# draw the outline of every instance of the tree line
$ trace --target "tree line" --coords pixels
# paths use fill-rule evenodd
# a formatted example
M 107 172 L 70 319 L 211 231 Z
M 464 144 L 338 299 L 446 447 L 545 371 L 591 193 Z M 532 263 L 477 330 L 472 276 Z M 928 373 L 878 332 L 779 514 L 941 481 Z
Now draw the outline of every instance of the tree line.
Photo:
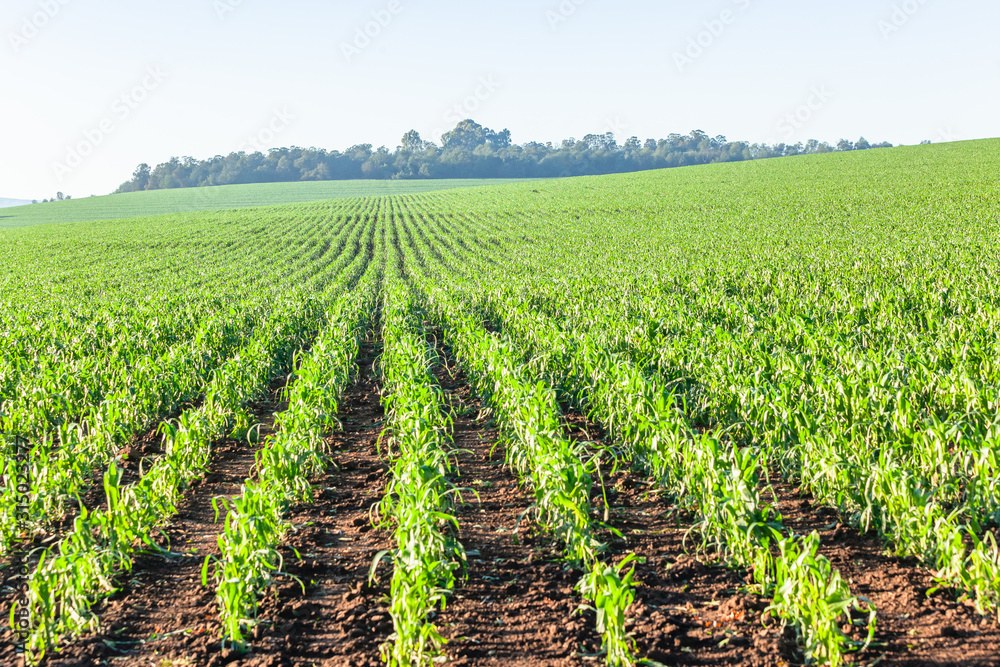
M 42 203 L 56 202 L 57 201 L 71 200 L 72 196 L 68 195 L 64 195 L 62 192 L 58 192 L 56 196 L 51 199 L 43 199 Z M 31 204 L 35 204 L 39 203 L 38 200 L 32 200 Z
M 395 150 L 360 143 L 343 151 L 296 147 L 271 149 L 266 153 L 237 152 L 204 160 L 176 157 L 153 168 L 144 163 L 138 166 L 131 179 L 117 188 L 116 193 L 175 188 L 250 183 L 367 179 L 504 178 L 544 178 L 621 173 L 653 169 L 819 153 L 891 147 L 890 143 L 871 144 L 862 137 L 856 142 L 841 140 L 835 145 L 814 140 L 803 143 L 771 145 L 728 140 L 722 135 L 711 137 L 699 129 L 686 135 L 671 134 L 666 138 L 641 140 L 634 136 L 619 144 L 612 132 L 567 139 L 560 144 L 531 142 L 520 145 L 512 143 L 509 129 L 497 132 L 467 119 L 442 136 L 442 146 L 423 139 L 414 129 L 406 133 Z

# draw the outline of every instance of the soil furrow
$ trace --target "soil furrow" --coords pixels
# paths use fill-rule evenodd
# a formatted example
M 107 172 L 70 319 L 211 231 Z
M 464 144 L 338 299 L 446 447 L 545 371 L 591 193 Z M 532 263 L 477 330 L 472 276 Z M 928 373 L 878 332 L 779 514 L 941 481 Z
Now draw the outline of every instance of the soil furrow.
M 1000 665 L 1000 629 L 994 619 L 980 616 L 971 602 L 959 602 L 954 594 L 943 590 L 928 597 L 927 592 L 935 586 L 931 572 L 914 559 L 894 557 L 886 553 L 886 548 L 875 535 L 864 535 L 840 523 L 836 510 L 815 503 L 788 484 L 773 484 L 777 509 L 782 513 L 786 526 L 800 535 L 818 531 L 821 537 L 821 551 L 850 583 L 852 592 L 871 599 L 878 611 L 878 626 L 876 642 L 863 657 L 867 660 L 879 659 L 881 666 L 915 667 L 922 665 Z
M 779 653 L 780 633 L 776 628 L 764 628 L 759 621 L 767 601 L 745 590 L 745 573 L 712 563 L 709 556 L 698 554 L 688 534 L 692 517 L 677 517 L 653 485 L 631 471 L 620 471 L 606 480 L 609 486 L 610 524 L 623 533 L 624 539 L 609 538 L 615 554 L 634 553 L 646 561 L 636 566 L 636 600 L 627 612 L 630 630 L 636 639 L 639 655 L 665 664 L 777 666 L 784 663 Z
M 393 631 L 385 600 L 392 571 L 386 563 L 379 568 L 377 584 L 369 586 L 368 573 L 378 551 L 392 548 L 392 536 L 371 528 L 371 508 L 383 498 L 388 480 L 388 467 L 378 454 L 378 441 L 383 427 L 384 415 L 373 365 L 380 348 L 371 342 L 363 343 L 359 358 L 360 376 L 345 394 L 339 415 L 345 428 L 328 439 L 336 464 L 323 479 L 315 480 L 315 503 L 292 508 L 288 518 L 298 527 L 282 550 L 286 571 L 305 585 L 305 593 L 294 579 L 282 584 L 262 602 L 260 613 L 262 624 L 250 652 L 237 664 L 258 667 L 282 665 L 340 667 L 373 667 L 380 664 L 379 649 Z
M 584 664 L 579 655 L 581 651 L 592 653 L 599 642 L 592 620 L 575 614 L 580 602 L 573 590 L 580 575 L 565 568 L 554 545 L 546 536 L 533 534 L 529 519 L 520 520 L 533 503 L 530 493 L 520 487 L 504 464 L 504 453 L 499 448 L 491 452 L 498 437 L 497 430 L 481 421 L 482 402 L 473 394 L 463 371 L 438 366 L 435 373 L 456 410 L 454 438 L 459 454 L 460 485 L 474 490 L 476 494 L 465 492 L 464 503 L 457 508 L 461 541 L 468 553 L 468 578 L 457 587 L 453 599 L 435 621 L 443 635 L 449 638 L 447 653 L 454 665 L 574 666 Z M 450 358 L 445 348 L 439 345 L 438 351 L 446 365 Z
M 652 483 L 642 478 L 642 474 L 626 469 L 613 471 L 605 467 L 595 482 L 593 493 L 594 520 L 601 521 L 605 518 L 601 482 L 607 495 L 608 524 L 622 533 L 621 538 L 606 530 L 600 536 L 610 547 L 606 560 L 617 562 L 626 554 L 633 553 L 645 561 L 636 565 L 635 601 L 627 611 L 627 627 L 635 638 L 638 655 L 668 665 L 729 665 L 776 666 L 782 662 L 778 653 L 779 631 L 762 627 L 759 620 L 766 603 L 757 596 L 743 591 L 744 573 L 712 564 L 694 554 L 694 543 L 684 541 L 693 517 L 681 517 Z M 605 429 L 565 405 L 565 428 L 569 436 L 581 442 L 592 442 L 595 448 L 608 443 Z
M 204 479 L 196 481 L 187 492 L 170 524 L 154 541 L 178 555 L 169 559 L 155 553 L 137 554 L 132 571 L 118 592 L 95 609 L 101 621 L 102 632 L 71 644 L 46 663 L 63 667 L 101 664 L 140 665 L 158 664 L 168 646 L 182 643 L 192 664 L 208 663 L 210 655 L 218 652 L 219 621 L 213 591 L 201 585 L 201 570 L 206 555 L 217 555 L 220 526 L 217 522 L 211 499 L 220 496 L 232 497 L 240 494 L 243 482 L 250 475 L 258 445 L 227 438 L 215 443 L 208 471 Z M 273 433 L 274 415 L 285 407 L 279 397 L 287 379 L 279 378 L 272 382 L 265 398 L 248 406 L 256 422 L 261 424 L 260 442 Z
M 15 546 L 15 552 L 24 555 L 46 549 L 61 541 L 71 530 L 79 514 L 81 504 L 90 511 L 106 509 L 107 500 L 103 482 L 105 471 L 101 469 L 91 473 L 90 478 L 80 490 L 79 497 L 65 498 L 62 515 L 49 527 L 32 536 L 30 542 L 21 542 Z M 140 470 L 148 470 L 162 454 L 162 436 L 156 426 L 136 435 L 123 447 L 119 449 L 115 463 L 123 472 L 119 485 L 126 486 L 140 480 Z M 20 588 L 8 568 L 8 563 L 4 562 L 0 567 L 3 584 L 0 588 L 0 611 L 5 618 L 8 614 L 14 592 Z M 177 410 L 165 419 L 175 419 L 182 411 Z M 196 403 L 185 407 L 200 407 L 201 398 Z

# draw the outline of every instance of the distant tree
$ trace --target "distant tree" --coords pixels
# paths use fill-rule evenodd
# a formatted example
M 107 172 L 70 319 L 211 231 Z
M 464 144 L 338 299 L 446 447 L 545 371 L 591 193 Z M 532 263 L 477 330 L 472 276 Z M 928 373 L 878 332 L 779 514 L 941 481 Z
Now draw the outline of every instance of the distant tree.
M 838 142 L 837 147 L 837 151 L 850 151 L 855 149 L 854 144 L 848 140 L 842 139 Z
M 59 201 L 63 201 L 64 199 L 64 194 L 61 192 L 57 192 L 56 199 Z
M 871 146 L 867 140 L 862 136 L 855 145 L 855 150 L 866 150 L 871 148 Z
M 275 168 L 277 177 L 281 181 L 291 181 L 298 180 L 297 176 L 298 176 L 294 166 L 294 161 L 286 154 L 282 154 L 279 158 Z
M 487 136 L 487 141 L 493 146 L 498 149 L 510 148 L 512 135 L 509 129 L 505 129 L 500 132 L 496 132 L 488 131 Z
M 707 147 L 711 143 L 708 134 L 701 130 L 693 130 L 690 134 L 690 139 L 686 142 L 689 150 L 696 150 L 701 146 L 706 145 Z
M 151 171 L 150 167 L 147 163 L 143 163 L 138 166 L 133 174 L 134 191 L 141 191 L 147 189 L 149 183 Z
M 427 142 L 424 141 L 416 130 L 409 130 L 403 137 L 401 141 L 401 147 L 403 151 L 414 153 L 423 151 L 427 146 Z
M 31 204 L 37 204 L 38 202 L 38 200 L 32 200 Z
M 487 143 L 490 131 L 485 128 L 481 125 L 470 119 L 462 120 L 453 130 L 446 133 L 442 136 L 443 147 L 447 149 L 464 148 L 470 151 L 481 145 Z
M 920 141 L 920 145 L 928 145 L 932 144 L 932 141 L 928 139 L 927 139 Z
M 65 199 L 67 200 L 71 200 L 72 198 L 72 196 L 68 195 L 66 195 Z
M 359 162 L 363 162 L 369 158 L 372 152 L 372 144 L 360 144 L 351 147 L 344 153 L 347 155 L 354 161 Z
M 383 179 L 392 176 L 388 171 L 391 155 L 386 147 L 382 146 L 376 152 L 372 153 L 362 166 L 362 173 L 366 179 Z
M 246 183 L 340 180 L 365 178 L 384 179 L 452 178 L 536 178 L 613 173 L 834 151 L 830 144 L 812 139 L 806 143 L 770 145 L 728 140 L 724 135 L 711 136 L 700 129 L 685 135 L 673 133 L 660 140 L 630 137 L 620 146 L 613 132 L 588 134 L 578 141 L 574 136 L 559 142 L 513 144 L 510 129 L 495 131 L 467 118 L 441 137 L 442 147 L 423 139 L 415 129 L 405 133 L 395 151 L 382 146 L 376 151 L 371 144 L 358 144 L 341 152 L 315 148 L 288 147 L 249 153 L 242 151 L 200 160 L 175 157 L 152 168 L 145 163 L 138 166 L 130 179 L 120 186 L 117 192 Z M 855 145 L 843 139 L 837 149 L 846 150 L 892 146 L 887 142 L 871 145 L 863 138 Z
M 604 147 L 605 139 L 605 135 L 599 134 L 587 134 L 576 145 L 568 147 L 572 149 L 576 148 L 580 150 L 602 150 Z

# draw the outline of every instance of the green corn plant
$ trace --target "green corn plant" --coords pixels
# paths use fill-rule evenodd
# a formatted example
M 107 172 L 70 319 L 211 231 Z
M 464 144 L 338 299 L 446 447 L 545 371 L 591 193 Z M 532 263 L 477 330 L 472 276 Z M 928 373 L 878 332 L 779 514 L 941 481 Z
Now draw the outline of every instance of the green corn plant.
M 634 601 L 635 597 L 633 581 L 635 570 L 634 561 L 643 562 L 633 554 L 629 554 L 616 565 L 606 565 L 596 561 L 591 571 L 584 576 L 577 586 L 577 590 L 585 597 L 593 602 L 597 617 L 597 629 L 602 638 L 602 649 L 605 655 L 605 662 L 611 667 L 630 667 L 635 664 L 636 649 L 634 640 L 625 629 L 625 611 Z M 624 572 L 631 563 L 631 568 Z
M 384 349 L 381 364 L 384 388 L 382 400 L 387 412 L 388 454 L 392 462 L 390 485 L 379 507 L 380 526 L 393 531 L 396 549 L 377 555 L 370 576 L 375 577 L 377 564 L 388 555 L 392 557 L 393 571 L 389 600 L 394 632 L 382 648 L 382 659 L 392 667 L 425 666 L 443 654 L 445 640 L 429 620 L 434 610 L 446 606 L 448 592 L 455 586 L 456 572 L 465 566 L 465 550 L 455 537 L 459 525 L 450 510 L 461 491 L 447 477 L 454 471 L 447 445 L 451 438 L 452 416 L 445 406 L 442 391 L 429 369 L 436 359 L 432 348 L 426 343 L 423 327 L 400 270 L 402 258 L 397 252 L 396 226 L 390 228 L 393 235 L 382 308 Z
M 530 350 L 534 365 L 562 386 L 581 403 L 590 403 L 591 414 L 636 445 L 633 456 L 658 477 L 662 485 L 700 516 L 696 529 L 702 537 L 702 546 L 718 551 L 735 564 L 751 568 L 762 592 L 774 595 L 778 565 L 770 550 L 783 531 L 779 515 L 759 502 L 758 458 L 749 451 L 728 447 L 709 434 L 694 435 L 672 399 L 620 355 L 604 353 L 588 336 L 576 334 L 572 339 L 552 327 L 540 327 L 539 319 L 516 307 L 500 311 L 497 318 L 532 342 Z M 837 629 L 836 619 L 802 613 L 794 617 L 793 622 L 815 623 L 819 626 L 805 630 L 823 635 Z M 636 388 L 623 395 L 641 397 L 640 401 L 617 399 L 625 382 Z M 836 662 L 842 658 L 839 653 L 822 659 Z M 806 609 L 815 601 L 806 600 L 799 603 Z M 854 646 L 835 645 L 835 651 Z
M 134 485 L 118 488 L 119 475 L 110 472 L 104 476 L 109 506 L 104 510 L 80 514 L 72 531 L 49 554 L 30 577 L 28 587 L 28 613 L 30 634 L 27 645 L 32 660 L 41 660 L 65 637 L 70 638 L 96 628 L 96 618 L 90 610 L 95 601 L 115 591 L 111 580 L 119 573 L 130 571 L 136 542 L 151 544 L 151 533 L 175 511 L 175 504 L 185 486 L 204 473 L 210 458 L 212 440 L 230 431 L 236 412 L 259 394 L 294 350 L 303 344 L 318 326 L 322 313 L 312 301 L 298 302 L 276 313 L 273 328 L 262 328 L 260 336 L 249 342 L 238 360 L 233 360 L 215 374 L 202 408 L 183 413 L 175 424 L 164 424 L 165 454 Z
M 280 430 L 256 453 L 256 478 L 247 480 L 240 496 L 229 501 L 222 499 L 227 509 L 225 528 L 219 538 L 220 556 L 206 558 L 202 570 L 203 585 L 208 586 L 210 565 L 215 564 L 213 577 L 223 628 L 223 645 L 241 651 L 246 650 L 248 633 L 256 623 L 260 598 L 283 572 L 283 560 L 277 548 L 290 527 L 284 517 L 291 503 L 312 500 L 311 479 L 326 466 L 324 434 L 340 425 L 336 418 L 339 401 L 353 374 L 360 341 L 371 324 L 370 313 L 381 274 L 381 266 L 377 262 L 360 279 L 356 289 L 337 300 L 326 312 L 328 325 L 314 342 L 308 354 L 297 353 L 295 379 L 285 392 L 289 407 L 274 418 Z
M 536 507 L 540 523 L 564 544 L 567 560 L 576 567 L 603 574 L 605 570 L 598 557 L 605 547 L 595 536 L 590 513 L 591 467 L 581 459 L 582 450 L 563 436 L 555 393 L 542 382 L 531 382 L 516 365 L 511 347 L 500 344 L 453 303 L 445 302 L 434 310 L 445 332 L 445 337 L 472 378 L 473 383 L 493 407 L 506 434 L 507 464 L 523 478 L 528 479 L 535 493 Z M 616 579 L 613 592 L 609 578 L 585 580 L 579 590 L 593 600 L 600 598 L 598 630 L 601 634 L 606 662 L 612 665 L 633 664 L 635 651 L 624 635 L 624 614 L 633 594 L 630 575 Z
M 800 646 L 807 660 L 837 665 L 844 664 L 843 656 L 847 649 L 863 650 L 875 639 L 876 613 L 870 602 L 866 610 L 860 603 L 869 601 L 865 598 L 852 595 L 849 588 L 827 559 L 818 554 L 820 540 L 817 532 L 803 538 L 786 538 L 778 541 L 781 556 L 775 559 L 774 588 L 773 599 L 767 610 L 795 628 Z M 842 632 L 841 625 L 852 625 L 854 612 L 860 613 L 859 623 L 866 631 L 866 640 L 860 641 L 851 639 Z

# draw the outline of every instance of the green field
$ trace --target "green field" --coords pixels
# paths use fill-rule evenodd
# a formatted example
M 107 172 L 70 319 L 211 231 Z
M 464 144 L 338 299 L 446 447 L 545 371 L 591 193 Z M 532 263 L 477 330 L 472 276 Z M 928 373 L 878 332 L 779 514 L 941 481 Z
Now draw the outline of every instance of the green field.
M 336 181 L 252 184 L 159 190 L 83 198 L 0 209 L 0 229 L 51 223 L 63 223 L 147 216 L 163 214 L 288 204 L 337 198 L 407 194 L 515 182 L 510 180 L 442 179 L 438 180 L 389 181 L 385 180 L 359 181 Z
M 206 664 L 221 648 L 253 651 L 259 663 L 432 665 L 436 655 L 484 666 L 536 655 L 540 664 L 635 665 L 643 657 L 665 664 L 951 664 L 957 650 L 969 664 L 991 664 L 1000 631 L 1000 171 L 1000 139 L 703 166 L 673 170 L 0 230 L 0 336 L 0 444 L 5 461 L 22 451 L 36 465 L 30 494 L 2 488 L 0 554 L 9 555 L 38 536 L 53 545 L 28 582 L 30 649 L 36 655 L 71 646 L 82 665 L 125 652 L 137 663 Z M 178 543 L 159 571 L 147 553 L 162 529 L 182 537 L 211 534 L 206 549 Z M 163 590 L 126 584 L 158 580 L 185 582 L 186 598 Z M 248 478 L 242 485 L 217 473 L 218 458 Z M 195 496 L 205 512 L 177 509 Z M 92 511 L 67 522 L 86 497 Z M 149 606 L 172 610 L 149 624 Z M 143 464 L 128 459 L 141 441 Z M 319 627 L 338 639 L 321 645 Z M 207 612 L 187 598 L 210 600 Z

